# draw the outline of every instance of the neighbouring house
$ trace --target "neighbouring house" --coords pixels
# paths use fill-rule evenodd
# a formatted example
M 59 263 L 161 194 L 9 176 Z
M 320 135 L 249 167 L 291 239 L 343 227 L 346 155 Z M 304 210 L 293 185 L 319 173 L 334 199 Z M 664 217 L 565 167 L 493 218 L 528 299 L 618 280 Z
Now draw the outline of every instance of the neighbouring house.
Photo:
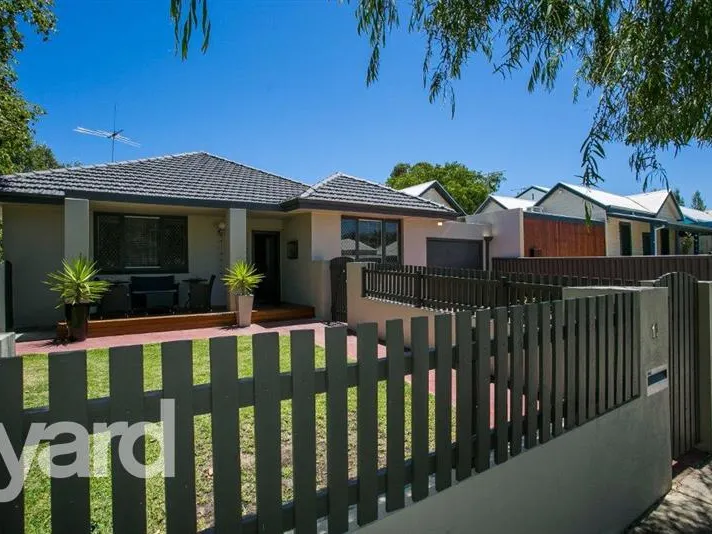
M 699 242 L 708 242 L 703 236 L 712 234 L 712 226 L 701 224 L 689 217 L 685 217 L 672 193 L 666 190 L 624 196 L 610 193 L 597 189 L 562 182 L 557 184 L 534 201 L 528 200 L 521 206 L 522 198 L 492 195 L 479 207 L 475 215 L 467 218 L 469 222 L 484 221 L 483 215 L 510 210 L 518 211 L 521 221 L 521 256 L 588 256 L 663 255 L 683 253 L 685 234 L 690 233 L 696 235 L 694 252 L 700 252 Z M 537 187 L 529 187 L 524 192 L 539 191 Z
M 516 195 L 516 198 L 528 200 L 535 202 L 539 200 L 548 192 L 550 188 L 545 187 L 536 185 L 533 185 L 526 188 Z
M 535 201 L 522 198 L 491 194 L 487 198 L 478 208 L 475 212 L 475 215 L 495 212 L 503 210 L 518 209 L 528 209 L 535 205 Z
M 42 282 L 48 273 L 60 267 L 62 259 L 83 254 L 97 262 L 105 278 L 126 280 L 129 275 L 173 274 L 177 283 L 196 277 L 220 276 L 227 265 L 243 257 L 254 263 L 265 276 L 255 300 L 275 305 L 283 302 L 313 306 L 319 318 L 329 319 L 330 299 L 328 260 L 342 256 L 364 261 L 482 268 L 483 262 L 483 233 L 490 227 L 455 222 L 459 212 L 449 206 L 338 172 L 313 186 L 206 153 L 200 152 L 129 161 L 0 176 L 5 258 L 13 264 L 12 297 L 15 328 L 51 325 L 63 315 L 55 308 L 56 297 Z M 215 283 L 212 296 L 213 306 L 229 306 L 223 284 Z M 186 302 L 187 284 L 180 283 L 179 303 Z
M 698 210 L 687 207 L 680 207 L 684 218 L 684 221 L 689 224 L 694 225 L 712 228 L 712 212 Z M 712 253 L 712 235 L 698 235 L 696 243 L 693 241 L 693 246 L 696 244 L 698 249 L 698 253 L 704 254 L 708 254 Z
M 442 184 L 438 180 L 433 180 L 402 189 L 401 191 L 410 195 L 430 200 L 446 207 L 450 208 L 462 216 L 467 215 L 463 209 L 448 192 Z

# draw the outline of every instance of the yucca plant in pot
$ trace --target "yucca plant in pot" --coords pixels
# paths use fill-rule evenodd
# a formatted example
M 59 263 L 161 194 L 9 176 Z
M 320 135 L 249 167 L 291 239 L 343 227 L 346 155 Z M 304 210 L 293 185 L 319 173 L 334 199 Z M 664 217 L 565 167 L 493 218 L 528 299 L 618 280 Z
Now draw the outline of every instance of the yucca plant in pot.
M 258 273 L 254 265 L 243 260 L 238 260 L 226 270 L 225 274 L 222 279 L 230 293 L 235 297 L 236 322 L 238 326 L 245 327 L 250 325 L 254 300 L 254 290 L 264 278 L 263 274 Z
M 50 290 L 59 293 L 59 301 L 57 308 L 64 307 L 70 341 L 82 341 L 86 339 L 88 326 L 89 308 L 91 304 L 98 302 L 110 287 L 110 282 L 96 279 L 99 271 L 94 262 L 90 262 L 86 257 L 81 256 L 75 258 L 62 260 L 62 269 L 48 274 L 45 283 L 49 286 Z

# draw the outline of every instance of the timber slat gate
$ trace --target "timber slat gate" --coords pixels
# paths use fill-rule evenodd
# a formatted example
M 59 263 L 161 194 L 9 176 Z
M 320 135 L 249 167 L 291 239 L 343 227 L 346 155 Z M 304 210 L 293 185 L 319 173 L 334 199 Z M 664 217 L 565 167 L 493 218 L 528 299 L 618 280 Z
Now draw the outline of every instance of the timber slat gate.
M 655 286 L 668 288 L 669 308 L 669 333 L 670 337 L 669 368 L 671 430 L 672 458 L 677 458 L 692 449 L 699 440 L 699 406 L 697 329 L 698 321 L 698 278 L 686 273 L 669 273 L 655 281 Z
M 354 260 L 348 257 L 339 257 L 331 260 L 330 265 L 331 303 L 331 315 L 333 321 L 343 322 L 347 322 L 347 264 Z
M 362 296 L 390 301 L 425 308 L 446 311 L 474 310 L 488 307 L 505 306 L 562 299 L 562 284 L 547 282 L 538 277 L 500 276 L 489 271 L 428 267 L 404 265 L 369 264 L 362 269 Z
M 378 497 L 384 495 L 388 512 L 404 508 L 406 487 L 410 485 L 414 502 L 428 497 L 430 476 L 434 475 L 436 492 L 462 480 L 496 466 L 616 408 L 640 395 L 640 295 L 625 293 L 483 310 L 455 314 L 455 330 L 449 313 L 435 317 L 435 349 L 428 348 L 428 317 L 411 319 L 412 348 L 406 353 L 402 320 L 388 320 L 386 327 L 386 358 L 379 358 L 377 324 L 362 324 L 357 327 L 357 354 L 348 356 L 346 326 L 325 329 L 325 368 L 316 368 L 314 331 L 292 331 L 289 343 L 291 370 L 280 369 L 280 339 L 276 332 L 252 336 L 253 376 L 237 377 L 238 342 L 235 336 L 209 339 L 210 382 L 194 385 L 192 341 L 161 343 L 162 390 L 144 391 L 144 347 L 109 348 L 109 397 L 87 399 L 87 352 L 78 350 L 49 356 L 49 406 L 27 409 L 23 407 L 23 359 L 0 358 L 0 419 L 16 452 L 21 450 L 31 424 L 73 420 L 92 432 L 94 423 L 161 421 L 160 400 L 176 399 L 175 478 L 165 478 L 165 526 L 168 534 L 196 532 L 196 449 L 211 450 L 214 471 L 211 501 L 215 531 L 274 534 L 293 529 L 299 532 L 317 532 L 317 519 L 328 518 L 328 532 L 339 534 L 349 530 L 349 506 L 357 505 L 356 521 L 361 526 L 378 519 Z M 88 533 L 93 524 L 89 478 L 51 478 L 51 518 L 46 518 L 54 534 Z M 111 461 L 112 518 L 114 532 L 144 533 L 147 529 L 146 504 L 148 484 L 132 477 L 120 461 Z M 22 493 L 14 501 L 0 504 L 0 532 L 22 533 L 26 525 Z M 194 422 L 198 415 L 211 415 L 209 443 L 195 441 Z M 356 439 L 358 478 L 349 478 L 349 441 Z M 246 418 L 255 438 L 245 437 L 240 408 L 254 407 L 254 418 Z M 380 423 L 378 396 L 381 381 L 385 381 L 386 426 Z M 430 414 L 429 371 L 435 370 L 434 421 Z M 253 491 L 241 487 L 245 468 L 256 483 Z M 282 455 L 283 440 L 291 431 L 292 454 Z M 317 418 L 314 402 L 326 404 L 326 418 Z M 286 484 L 293 488 L 293 501 L 284 502 L 282 491 Z M 412 379 L 409 403 L 403 397 L 408 375 Z M 0 487 L 7 487 L 8 473 L 0 468 Z M 291 407 L 291 419 L 280 416 L 286 401 Z M 348 397 L 354 388 L 359 402 L 355 410 Z M 326 426 L 326 445 L 315 439 Z M 318 472 L 328 476 L 317 491 Z M 435 447 L 431 450 L 429 436 L 434 426 Z M 246 503 L 257 512 L 242 515 Z M 409 427 L 410 450 L 406 449 L 406 431 Z M 114 439 L 112 453 L 120 446 Z

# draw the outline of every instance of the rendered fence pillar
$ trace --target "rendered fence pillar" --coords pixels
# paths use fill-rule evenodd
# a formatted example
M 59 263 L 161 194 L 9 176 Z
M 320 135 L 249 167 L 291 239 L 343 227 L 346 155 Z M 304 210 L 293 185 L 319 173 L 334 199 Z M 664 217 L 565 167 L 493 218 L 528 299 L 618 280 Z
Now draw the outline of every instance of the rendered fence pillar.
M 64 257 L 69 259 L 77 257 L 81 255 L 87 258 L 90 258 L 90 218 L 89 201 L 85 199 L 66 198 L 64 204 Z
M 331 320 L 331 281 L 329 264 L 330 262 L 326 260 L 316 260 L 312 262 L 312 292 L 316 318 L 323 320 Z
M 226 257 L 228 266 L 239 260 L 247 260 L 247 229 L 246 210 L 231 208 L 227 210 L 227 225 L 226 232 L 227 252 Z M 228 299 L 228 306 L 230 310 L 234 310 L 236 305 L 233 297 L 229 294 Z
M 360 305 L 362 298 L 363 291 L 362 282 L 362 270 L 366 267 L 367 263 L 351 262 L 346 265 L 347 271 L 347 321 L 349 328 L 354 329 L 358 323 L 366 320 L 360 312 Z
M 699 448 L 708 452 L 712 451 L 712 282 L 698 282 L 698 366 L 699 400 L 700 440 Z
M 12 332 L 0 334 L 0 358 L 8 358 L 16 356 L 15 347 L 15 334 L 16 333 Z

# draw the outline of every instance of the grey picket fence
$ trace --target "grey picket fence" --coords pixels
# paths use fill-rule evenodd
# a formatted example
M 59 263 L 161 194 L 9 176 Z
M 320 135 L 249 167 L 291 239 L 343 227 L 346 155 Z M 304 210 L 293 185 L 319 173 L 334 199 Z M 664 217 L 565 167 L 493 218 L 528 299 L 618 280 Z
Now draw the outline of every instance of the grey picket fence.
M 191 342 L 168 342 L 161 345 L 163 391 L 144 391 L 142 346 L 109 349 L 110 396 L 87 400 L 87 353 L 78 350 L 49 356 L 49 406 L 23 409 L 23 368 L 21 358 L 0 359 L 0 421 L 18 453 L 32 422 L 74 421 L 91 432 L 93 423 L 160 421 L 159 400 L 176 399 L 175 478 L 165 478 L 165 522 L 167 533 L 196 531 L 194 416 L 210 414 L 212 430 L 214 532 L 277 533 L 293 529 L 299 533 L 316 532 L 319 518 L 326 519 L 330 534 L 349 530 L 349 506 L 356 505 L 356 522 L 362 526 L 379 518 L 379 496 L 384 495 L 388 512 L 405 507 L 407 487 L 416 502 L 428 497 L 433 481 L 436 492 L 546 442 L 623 404 L 640 395 L 639 300 L 636 294 L 621 294 L 489 309 L 435 317 L 435 348 L 428 348 L 428 318 L 411 319 L 412 347 L 405 351 L 402 320 L 388 320 L 385 343 L 387 356 L 379 359 L 377 325 L 358 325 L 356 360 L 348 359 L 346 327 L 325 329 L 325 368 L 315 368 L 314 331 L 290 332 L 291 372 L 280 373 L 279 335 L 270 333 L 253 335 L 253 377 L 238 378 L 236 337 L 209 339 L 210 383 L 193 385 Z M 51 478 L 51 525 L 53 533 L 88 533 L 91 529 L 89 479 Z M 146 481 L 132 477 L 119 461 L 111 462 L 113 531 L 142 533 L 146 531 Z M 254 407 L 254 445 L 256 469 L 256 514 L 242 516 L 240 408 Z M 292 402 L 292 502 L 282 501 L 281 401 Z M 315 395 L 326 394 L 326 487 L 316 491 Z M 13 502 L 0 504 L 0 532 L 24 532 L 23 494 Z M 349 479 L 349 409 L 347 394 L 351 388 L 357 389 L 356 428 L 358 478 Z M 378 464 L 378 382 L 386 381 L 386 467 Z M 411 457 L 405 455 L 405 419 L 411 419 Z M 411 388 L 410 410 L 406 410 L 404 386 L 408 380 Z M 434 421 L 430 420 L 429 397 L 434 394 Z M 435 435 L 434 449 L 430 448 L 429 431 L 432 423 Z M 0 470 L 0 488 L 7 483 L 7 472 Z M 435 375 L 434 391 L 429 391 L 429 372 Z M 112 442 L 112 454 L 116 456 L 118 444 Z
M 418 307 L 447 311 L 472 310 L 562 299 L 562 284 L 547 283 L 533 277 L 522 277 L 500 276 L 490 271 L 425 267 L 408 265 L 392 265 L 370 264 L 362 269 L 362 296 L 397 302 Z

